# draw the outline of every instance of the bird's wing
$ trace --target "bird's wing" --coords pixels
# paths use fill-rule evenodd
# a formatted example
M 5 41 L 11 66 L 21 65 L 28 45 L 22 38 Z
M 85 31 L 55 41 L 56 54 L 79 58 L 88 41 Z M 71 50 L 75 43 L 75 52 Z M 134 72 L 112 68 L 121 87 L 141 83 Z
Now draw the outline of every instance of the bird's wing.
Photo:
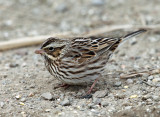
M 76 38 L 71 41 L 70 47 L 68 53 L 64 56 L 67 57 L 71 57 L 73 61 L 74 60 L 77 61 L 79 63 L 83 63 L 93 58 L 94 57 L 99 56 L 104 53 L 109 52 L 113 52 L 117 47 L 120 42 L 120 39 L 116 38 L 103 38 L 90 37 L 86 38 Z M 106 55 L 107 57 L 107 54 Z
M 71 59 L 78 62 L 79 63 L 83 63 L 87 61 L 92 59 L 94 57 L 107 56 L 106 58 L 108 59 L 111 54 L 112 54 L 122 41 L 128 40 L 127 39 L 142 33 L 147 31 L 144 29 L 140 29 L 140 30 L 133 32 L 130 33 L 126 35 L 119 38 L 115 38 L 99 37 L 91 37 L 85 38 L 81 37 L 72 39 L 70 45 L 70 47 L 68 53 L 64 56 L 69 57 L 73 58 Z

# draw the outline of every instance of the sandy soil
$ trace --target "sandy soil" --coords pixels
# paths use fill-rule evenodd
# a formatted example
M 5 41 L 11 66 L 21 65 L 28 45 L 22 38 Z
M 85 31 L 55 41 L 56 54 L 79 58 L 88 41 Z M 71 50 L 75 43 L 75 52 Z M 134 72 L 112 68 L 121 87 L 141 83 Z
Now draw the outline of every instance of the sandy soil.
M 22 117 L 30 117 L 37 116 L 46 117 L 61 116 L 65 117 L 70 116 L 110 116 L 117 117 L 121 116 L 126 117 L 135 116 L 139 117 L 146 116 L 158 117 L 160 114 L 160 74 L 144 74 L 138 77 L 126 79 L 120 79 L 120 76 L 124 74 L 128 74 L 134 71 L 137 72 L 153 69 L 160 69 L 160 34 L 157 30 L 157 33 L 151 33 L 149 32 L 138 37 L 130 39 L 117 50 L 109 62 L 106 67 L 106 73 L 104 77 L 99 80 L 92 94 L 92 98 L 86 99 L 79 98 L 89 89 L 89 86 L 73 86 L 66 89 L 61 88 L 55 89 L 53 88 L 60 82 L 50 75 L 44 66 L 43 59 L 39 56 L 34 54 L 35 49 L 39 48 L 41 46 L 33 47 L 29 47 L 0 52 L 0 117 L 7 117 L 11 116 Z M 0 0 L 0 41 L 12 40 L 15 38 L 30 36 L 34 36 L 50 34 L 57 32 L 71 31 L 78 34 L 104 26 L 111 25 L 127 24 L 134 25 L 158 25 L 160 22 L 160 6 L 160 1 L 156 0 L 152 1 L 142 0 L 126 1 L 128 0 L 82 0 L 78 1 L 72 0 L 64 1 L 66 0 L 61 0 L 54 2 L 51 0 L 36 0 L 32 1 L 24 0 Z

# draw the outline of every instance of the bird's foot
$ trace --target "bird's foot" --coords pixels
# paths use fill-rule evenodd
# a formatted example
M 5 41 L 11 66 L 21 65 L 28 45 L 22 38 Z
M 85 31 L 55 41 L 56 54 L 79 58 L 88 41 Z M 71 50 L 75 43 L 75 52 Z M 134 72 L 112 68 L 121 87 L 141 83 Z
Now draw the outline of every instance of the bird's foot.
M 98 80 L 98 77 L 93 83 L 92 85 L 86 94 L 87 95 L 82 96 L 82 98 L 91 98 L 92 97 L 91 92 L 92 92 L 95 85 Z

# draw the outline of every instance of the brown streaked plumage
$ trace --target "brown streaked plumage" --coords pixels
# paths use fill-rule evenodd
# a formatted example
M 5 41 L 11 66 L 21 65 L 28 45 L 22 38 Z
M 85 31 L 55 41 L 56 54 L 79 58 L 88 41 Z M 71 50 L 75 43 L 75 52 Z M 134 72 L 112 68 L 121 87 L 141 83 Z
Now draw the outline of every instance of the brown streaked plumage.
M 147 30 L 141 29 L 140 30 L 130 33 L 122 37 L 118 38 L 98 37 L 79 37 L 72 39 L 60 39 L 51 37 L 44 42 L 41 47 L 40 50 L 36 50 L 35 53 L 40 54 L 44 57 L 46 67 L 51 74 L 56 78 L 61 81 L 65 84 L 74 85 L 84 84 L 88 83 L 92 81 L 95 81 L 92 86 L 88 93 L 90 93 L 95 84 L 97 80 L 101 75 L 104 69 L 106 64 L 113 53 L 120 43 L 129 38 L 144 32 Z

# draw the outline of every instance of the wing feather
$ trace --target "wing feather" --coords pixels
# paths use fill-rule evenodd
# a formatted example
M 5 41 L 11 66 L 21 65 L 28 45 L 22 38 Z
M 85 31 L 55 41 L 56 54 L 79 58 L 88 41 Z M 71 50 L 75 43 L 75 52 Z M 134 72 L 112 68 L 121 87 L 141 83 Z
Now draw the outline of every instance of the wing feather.
M 83 63 L 87 61 L 88 61 L 94 57 L 99 56 L 101 55 L 99 54 L 106 53 L 106 57 L 108 55 L 107 53 L 112 51 L 113 52 L 117 47 L 120 42 L 119 40 L 121 39 L 117 38 L 106 38 L 100 37 L 102 38 L 91 37 L 87 37 L 89 38 L 76 38 L 72 40 L 70 46 L 69 51 L 65 57 L 71 57 L 72 59 L 73 60 L 79 63 Z

